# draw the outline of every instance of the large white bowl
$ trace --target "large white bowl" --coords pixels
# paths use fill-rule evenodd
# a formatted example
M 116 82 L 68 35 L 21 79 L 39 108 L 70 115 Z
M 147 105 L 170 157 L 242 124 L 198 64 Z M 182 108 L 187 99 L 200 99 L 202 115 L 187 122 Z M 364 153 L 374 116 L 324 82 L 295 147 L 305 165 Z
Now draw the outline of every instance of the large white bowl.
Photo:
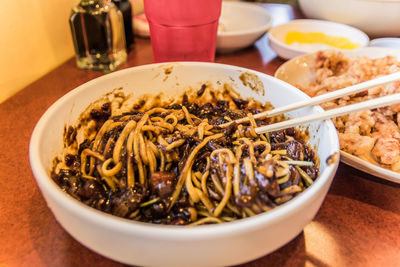
M 126 92 L 139 96 L 145 93 L 155 94 L 163 92 L 169 95 L 175 95 L 191 86 L 197 88 L 206 80 L 218 87 L 223 86 L 224 82 L 233 83 L 235 88 L 245 97 L 253 96 L 262 101 L 271 101 L 273 105 L 280 106 L 306 99 L 306 95 L 291 85 L 265 74 L 237 67 L 219 64 L 186 62 L 186 63 L 155 64 L 131 68 L 103 76 L 80 86 L 60 99 L 49 108 L 36 125 L 30 141 L 29 156 L 32 170 L 42 193 L 49 207 L 62 227 L 81 243 L 100 254 L 120 262 L 144 266 L 217 266 L 239 264 L 260 257 L 277 249 L 298 235 L 307 223 L 313 219 L 326 195 L 337 167 L 338 159 L 327 165 L 327 158 L 333 154 L 338 155 L 339 145 L 335 128 L 331 121 L 322 121 L 309 124 L 310 144 L 316 148 L 320 161 L 320 175 L 314 184 L 294 199 L 270 211 L 253 217 L 219 225 L 209 225 L 194 227 L 187 227 L 155 225 L 127 220 L 107 214 L 89 207 L 63 192 L 52 180 L 49 175 L 53 159 L 61 150 L 64 125 L 74 123 L 87 105 L 114 88 L 123 86 Z M 244 72 L 256 74 L 265 87 L 265 95 L 258 95 L 248 87 L 244 86 L 239 77 Z M 309 107 L 287 114 L 292 117 L 322 111 L 319 107 Z M 165 70 L 172 67 L 172 73 L 167 76 Z
M 400 22 L 399 18 L 400 10 L 400 0 L 318 0 L 299 0 L 300 7 L 305 15 L 310 18 L 323 19 L 347 24 L 359 28 L 371 36 L 400 36 Z
M 245 3 L 241 2 L 222 2 L 222 6 L 220 20 L 220 30 L 218 31 L 217 42 L 217 52 L 231 52 L 251 45 L 266 33 L 271 26 L 272 22 L 272 19 L 268 11 L 264 8 L 256 4 Z

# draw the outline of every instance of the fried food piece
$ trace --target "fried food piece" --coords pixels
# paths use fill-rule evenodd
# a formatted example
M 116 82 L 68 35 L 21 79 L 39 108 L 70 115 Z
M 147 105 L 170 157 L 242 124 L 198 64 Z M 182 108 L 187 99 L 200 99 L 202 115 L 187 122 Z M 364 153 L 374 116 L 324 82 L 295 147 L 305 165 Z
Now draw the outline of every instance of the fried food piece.
M 378 138 L 374 147 L 372 151 L 372 153 L 378 160 L 380 162 L 383 164 L 390 165 L 394 164 L 400 161 L 400 142 L 396 139 L 392 138 L 388 137 L 390 138 Z
M 375 143 L 375 139 L 372 137 L 367 136 L 363 136 L 357 133 L 339 133 L 340 147 L 343 150 L 349 153 L 356 155 L 361 155 L 371 151 L 373 148 Z
M 345 127 L 345 133 L 358 133 L 362 135 L 369 135 L 371 132 L 373 125 L 374 127 L 375 121 L 374 114 L 370 110 L 366 110 L 364 111 L 357 112 L 355 113 L 351 113 L 348 118 L 348 120 Z
M 374 134 L 375 137 L 380 138 L 386 138 L 390 137 L 395 139 L 400 140 L 400 130 L 396 123 L 382 114 L 378 113 L 375 113 L 374 116 L 376 121 L 375 126 L 376 131 Z

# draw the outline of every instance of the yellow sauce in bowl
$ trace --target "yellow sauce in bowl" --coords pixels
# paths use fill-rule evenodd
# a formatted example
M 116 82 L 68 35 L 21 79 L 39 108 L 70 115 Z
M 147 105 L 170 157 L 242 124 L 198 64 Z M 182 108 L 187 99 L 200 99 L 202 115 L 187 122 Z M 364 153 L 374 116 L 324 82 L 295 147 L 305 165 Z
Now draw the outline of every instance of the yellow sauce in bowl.
M 288 32 L 285 38 L 285 43 L 289 45 L 298 44 L 316 44 L 327 45 L 335 48 L 344 49 L 352 49 L 359 48 L 361 44 L 351 42 L 348 38 L 344 37 L 327 35 L 327 34 L 320 32 L 304 32 L 292 31 Z

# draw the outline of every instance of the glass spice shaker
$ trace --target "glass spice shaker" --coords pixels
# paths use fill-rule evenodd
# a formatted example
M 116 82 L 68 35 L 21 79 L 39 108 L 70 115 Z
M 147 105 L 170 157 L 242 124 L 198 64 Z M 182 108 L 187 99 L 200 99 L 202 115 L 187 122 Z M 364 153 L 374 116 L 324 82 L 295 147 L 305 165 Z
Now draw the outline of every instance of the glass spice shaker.
M 127 58 L 123 20 L 122 14 L 115 5 L 107 0 L 81 0 L 79 4 L 73 8 L 69 19 L 71 31 L 75 49 L 77 66 L 82 69 L 87 69 L 105 72 L 111 72 L 121 65 L 126 62 Z
M 134 40 L 133 27 L 132 22 L 133 24 L 132 17 L 132 6 L 129 0 L 112 0 L 112 1 L 119 9 L 122 13 L 124 22 L 125 35 L 126 45 L 127 52 L 128 52 L 133 48 L 134 44 Z

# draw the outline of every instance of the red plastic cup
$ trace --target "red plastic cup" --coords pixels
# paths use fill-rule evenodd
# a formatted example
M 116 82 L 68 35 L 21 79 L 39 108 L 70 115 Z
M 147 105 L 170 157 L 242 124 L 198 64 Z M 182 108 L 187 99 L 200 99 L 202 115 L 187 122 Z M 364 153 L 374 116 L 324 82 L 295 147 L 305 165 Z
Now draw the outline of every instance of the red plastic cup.
M 144 0 L 145 13 L 149 24 L 153 53 L 155 62 L 186 61 L 206 61 L 210 62 L 214 61 L 215 55 L 216 44 L 218 23 L 221 11 L 221 0 Z

